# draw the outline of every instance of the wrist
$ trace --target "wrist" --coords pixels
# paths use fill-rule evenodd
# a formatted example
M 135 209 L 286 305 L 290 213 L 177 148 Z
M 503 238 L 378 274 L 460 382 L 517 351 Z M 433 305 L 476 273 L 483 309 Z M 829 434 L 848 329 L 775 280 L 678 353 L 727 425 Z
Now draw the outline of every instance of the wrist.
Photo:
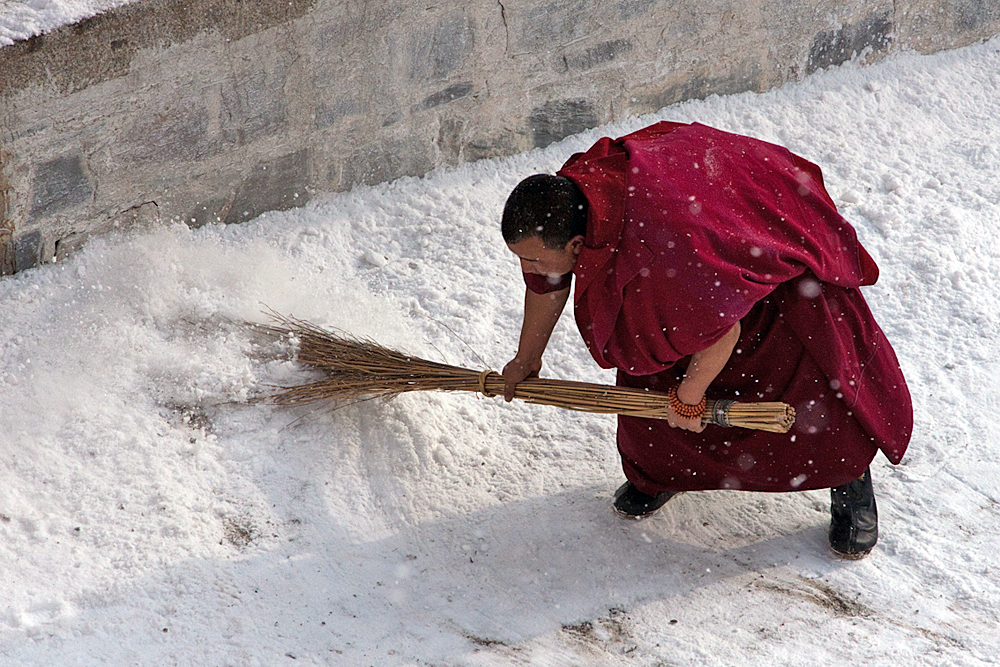
M 513 360 L 513 362 L 527 368 L 538 367 L 542 366 L 542 354 L 526 353 L 519 351 L 518 352 Z
M 707 403 L 707 399 L 703 394 L 697 403 L 688 403 L 681 399 L 678 394 L 679 389 L 675 386 L 670 388 L 667 393 L 669 404 L 674 413 L 683 418 L 690 419 L 699 419 L 704 415 Z
M 682 382 L 681 384 L 675 387 L 676 397 L 683 403 L 687 405 L 698 405 L 705 397 L 704 391 L 692 387 Z

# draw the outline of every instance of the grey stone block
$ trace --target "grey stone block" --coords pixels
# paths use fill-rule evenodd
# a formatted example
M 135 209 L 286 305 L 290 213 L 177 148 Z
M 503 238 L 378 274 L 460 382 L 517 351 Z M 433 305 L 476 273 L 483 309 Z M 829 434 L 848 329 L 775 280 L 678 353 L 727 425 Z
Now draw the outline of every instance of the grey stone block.
M 151 228 L 157 225 L 160 221 L 160 216 L 159 207 L 155 201 L 147 201 L 130 207 L 112 217 L 107 227 L 114 229 L 118 228 L 122 229 Z
M 308 185 L 308 152 L 306 148 L 294 153 L 257 165 L 237 190 L 224 222 L 230 224 L 247 221 L 267 211 L 276 210 L 287 210 L 291 208 L 304 205 L 309 199 Z
M 738 66 L 731 67 L 729 72 L 722 76 L 710 77 L 700 73 L 693 73 L 679 82 L 672 85 L 648 87 L 631 91 L 632 103 L 630 110 L 634 113 L 650 113 L 680 101 L 694 99 L 703 99 L 713 94 L 727 95 L 762 89 L 763 74 L 762 63 L 751 60 L 741 62 Z
M 0 276 L 12 274 L 15 270 L 14 261 L 13 228 L 12 221 L 3 219 L 0 215 Z
M 79 250 L 92 235 L 98 233 L 97 229 L 87 233 L 72 233 L 60 239 L 57 239 L 54 246 L 54 253 L 55 257 L 61 260 Z
M 589 102 L 582 99 L 562 100 L 549 102 L 534 109 L 528 119 L 532 134 L 535 147 L 543 147 L 577 133 L 595 127 L 600 124 L 600 119 Z
M 461 120 L 455 119 L 446 119 L 441 121 L 439 129 L 437 143 L 440 151 L 451 165 L 457 164 L 461 156 L 462 148 L 462 133 L 464 128 L 464 124 Z
M 463 157 L 467 160 L 472 161 L 509 156 L 532 149 L 531 142 L 526 132 L 519 132 L 507 129 L 494 134 L 484 135 L 480 134 L 472 138 L 463 149 Z
M 835 31 L 823 31 L 815 36 L 809 54 L 806 69 L 807 74 L 819 69 L 842 64 L 869 48 L 876 52 L 887 50 L 892 38 L 893 25 L 890 12 L 886 11 L 868 17 L 857 23 L 846 25 Z
M 353 99 L 346 99 L 333 101 L 329 103 L 323 102 L 317 105 L 315 113 L 315 129 L 323 129 L 336 124 L 343 119 L 349 116 L 362 115 L 366 110 L 365 105 L 360 101 Z
M 428 78 L 439 79 L 446 77 L 458 68 L 463 61 L 472 51 L 475 44 L 473 24 L 463 10 L 455 10 L 441 17 L 433 27 L 417 34 L 412 47 L 410 78 L 417 80 Z
M 632 51 L 634 47 L 634 41 L 630 39 L 617 39 L 601 43 L 587 49 L 581 53 L 566 56 L 566 64 L 572 70 L 588 70 L 598 65 L 613 61 L 617 58 Z
M 544 53 L 552 49 L 554 45 L 566 44 L 587 37 L 590 29 L 587 19 L 590 9 L 593 5 L 582 0 L 557 0 L 543 5 L 535 5 L 523 14 L 519 13 L 515 15 L 516 37 L 519 50 Z M 601 7 L 597 6 L 595 11 L 601 11 Z
M 474 88 L 473 84 L 468 82 L 463 82 L 452 85 L 439 92 L 433 94 L 424 99 L 420 105 L 420 109 L 428 109 L 457 100 L 470 94 Z
M 400 110 L 395 110 L 387 115 L 383 120 L 382 124 L 381 122 L 382 127 L 388 127 L 397 123 L 402 120 L 405 116 L 404 112 Z
M 2 152 L 0 152 L 0 276 L 14 273 L 14 250 L 12 241 L 14 229 L 13 212 L 11 202 L 13 191 L 5 174 L 5 166 Z
M 2 153 L 0 153 L 0 241 L 6 240 L 4 237 L 12 234 L 14 228 L 12 217 L 13 212 L 11 202 L 11 198 L 14 192 L 7 179 L 4 172 L 5 167 Z
M 222 86 L 222 96 L 221 133 L 227 143 L 242 146 L 256 139 L 273 134 L 285 128 L 287 124 L 287 103 L 284 93 L 287 71 L 287 65 L 280 63 L 270 71 L 262 69 L 251 69 L 239 72 Z
M 617 4 L 617 8 L 619 17 L 624 20 L 644 15 L 650 13 L 655 5 L 657 4 L 658 0 L 620 0 Z
M 955 0 L 955 25 L 958 30 L 965 31 L 976 31 L 1000 19 L 1000 3 L 996 0 Z
M 367 41 L 371 35 L 387 29 L 398 19 L 405 9 L 405 4 L 397 0 L 374 3 L 358 3 L 336 2 L 338 11 L 330 14 L 315 12 L 316 20 L 329 21 L 324 25 L 320 25 L 316 31 L 315 49 L 321 58 L 328 55 L 339 56 L 341 48 L 360 40 Z
M 93 193 L 93 188 L 84 170 L 80 156 L 66 156 L 35 165 L 32 192 L 32 204 L 29 215 L 33 218 L 54 213 L 74 205 L 88 201 Z
M 13 245 L 14 267 L 14 271 L 22 271 L 37 266 L 41 263 L 43 256 L 43 247 L 42 249 L 43 237 L 41 231 L 35 231 L 21 236 L 15 239 Z
M 215 198 L 209 201 L 196 204 L 194 208 L 183 219 L 186 225 L 193 229 L 212 223 L 223 222 L 225 217 L 231 209 L 231 201 L 227 198 Z
M 122 159 L 129 162 L 161 162 L 165 160 L 197 161 L 219 153 L 225 148 L 219 137 L 209 133 L 210 115 L 202 100 L 194 99 L 168 99 L 164 107 L 143 115 L 137 124 L 123 134 L 120 141 L 116 143 L 116 150 L 123 150 Z
M 345 190 L 356 185 L 372 185 L 404 176 L 415 176 L 422 175 L 435 167 L 431 146 L 419 139 L 406 140 L 398 139 L 387 139 L 357 152 L 344 164 L 341 179 L 341 185 Z
M 14 247 L 12 242 L 6 238 L 0 238 L 0 276 L 13 274 L 15 270 L 14 259 Z

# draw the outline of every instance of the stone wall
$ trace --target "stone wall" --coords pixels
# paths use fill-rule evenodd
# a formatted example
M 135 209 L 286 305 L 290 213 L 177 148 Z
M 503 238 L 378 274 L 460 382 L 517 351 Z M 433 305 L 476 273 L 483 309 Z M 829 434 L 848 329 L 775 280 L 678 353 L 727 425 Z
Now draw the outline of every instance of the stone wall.
M 174 219 L 196 226 L 214 221 L 241 222 L 268 210 L 295 207 L 322 193 L 424 173 L 437 166 L 508 155 L 545 145 L 587 128 L 691 98 L 770 88 L 859 56 L 870 62 L 905 47 L 925 53 L 963 45 L 1000 33 L 1000 4 L 994 0 L 496 0 L 414 3 L 401 0 L 144 0 L 0 50 L 0 274 L 24 269 L 72 251 L 92 233 Z

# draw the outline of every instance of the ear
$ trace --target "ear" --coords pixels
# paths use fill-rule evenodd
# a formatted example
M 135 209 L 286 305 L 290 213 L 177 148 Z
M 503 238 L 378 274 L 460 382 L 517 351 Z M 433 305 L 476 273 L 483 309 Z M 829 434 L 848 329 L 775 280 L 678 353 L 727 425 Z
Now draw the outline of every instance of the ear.
M 570 239 L 566 246 L 566 250 L 573 253 L 575 255 L 579 255 L 583 247 L 586 238 L 582 235 L 577 235 Z

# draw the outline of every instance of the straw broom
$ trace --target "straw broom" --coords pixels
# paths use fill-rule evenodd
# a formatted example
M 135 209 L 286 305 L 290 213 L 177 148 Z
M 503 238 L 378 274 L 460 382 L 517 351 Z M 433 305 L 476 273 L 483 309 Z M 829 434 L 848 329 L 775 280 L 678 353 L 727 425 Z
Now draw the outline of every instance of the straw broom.
M 477 371 L 416 358 L 381 346 L 372 341 L 337 334 L 307 322 L 272 314 L 277 324 L 263 328 L 272 334 L 296 339 L 298 343 L 298 362 L 324 372 L 327 376 L 316 381 L 285 388 L 268 398 L 279 406 L 343 400 L 356 400 L 381 396 L 389 398 L 405 392 L 434 390 L 477 392 L 489 397 L 503 395 L 506 384 L 501 374 L 491 370 Z M 642 418 L 665 419 L 671 414 L 666 394 L 639 389 L 552 379 L 529 378 L 515 385 L 514 397 L 532 403 L 591 413 L 617 414 Z M 786 434 L 794 422 L 794 409 L 785 403 L 775 402 L 741 403 L 730 400 L 709 400 L 702 421 L 706 424 L 741 427 Z

